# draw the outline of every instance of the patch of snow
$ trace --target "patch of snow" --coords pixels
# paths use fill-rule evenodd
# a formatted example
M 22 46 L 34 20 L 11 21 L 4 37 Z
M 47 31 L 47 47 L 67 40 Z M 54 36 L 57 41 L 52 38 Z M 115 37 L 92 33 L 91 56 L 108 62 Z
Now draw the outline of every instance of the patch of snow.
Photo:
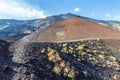
M 61 32 L 57 32 L 56 35 L 59 37 L 65 37 L 65 32 L 63 31 L 59 31 Z
M 104 26 L 109 26 L 107 24 L 101 23 L 97 23 Z
M 31 33 L 31 31 L 30 30 L 26 30 L 26 31 L 23 32 L 25 33 Z
M 11 23 L 7 22 L 5 23 L 9 25 Z
M 8 25 L 4 25 L 6 26 L 0 26 L 0 30 L 1 30 L 8 27 Z
M 14 36 L 16 34 L 14 33 L 13 33 L 8 36 Z

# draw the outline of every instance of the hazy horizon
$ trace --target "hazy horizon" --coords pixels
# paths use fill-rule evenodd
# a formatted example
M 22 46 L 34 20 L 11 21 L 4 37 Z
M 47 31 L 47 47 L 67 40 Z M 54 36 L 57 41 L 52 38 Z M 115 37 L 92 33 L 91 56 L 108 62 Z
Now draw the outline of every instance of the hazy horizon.
M 112 1 L 105 0 L 107 1 L 99 0 L 101 1 L 95 0 L 91 0 L 93 1 L 87 0 L 56 0 L 51 0 L 53 1 L 47 0 L 16 0 L 0 0 L 0 19 L 10 19 L 25 20 L 36 19 L 40 18 L 44 18 L 48 16 L 63 14 L 70 13 L 78 15 L 92 18 L 102 20 L 111 20 L 120 21 L 120 13 L 119 9 L 120 9 L 119 3 L 120 1 L 118 0 L 110 0 Z

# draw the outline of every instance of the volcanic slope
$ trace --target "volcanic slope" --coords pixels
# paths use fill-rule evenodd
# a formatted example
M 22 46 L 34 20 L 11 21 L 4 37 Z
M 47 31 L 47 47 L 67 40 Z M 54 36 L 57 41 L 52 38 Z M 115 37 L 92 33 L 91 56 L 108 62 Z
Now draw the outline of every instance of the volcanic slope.
M 120 58 L 120 52 L 117 51 L 112 49 L 107 46 L 106 47 L 106 43 L 111 45 L 115 42 L 116 44 L 112 46 L 120 45 L 119 44 L 120 32 L 115 31 L 108 27 L 99 25 L 95 23 L 85 20 L 81 18 L 75 17 L 76 18 L 72 18 L 61 21 L 57 23 L 52 26 L 50 26 L 43 31 L 39 31 L 34 34 L 36 35 L 32 35 L 33 38 L 35 42 L 27 42 L 21 41 L 23 40 L 14 43 L 9 47 L 6 49 L 11 55 L 7 57 L 9 61 L 6 60 L 6 58 L 5 57 L 6 62 L 7 66 L 0 63 L 0 71 L 3 73 L 0 73 L 0 80 L 81 80 L 113 80 L 113 78 L 119 78 L 120 80 L 120 61 L 119 56 Z M 3 52 L 1 52 L 0 56 L 4 57 L 7 55 Z M 117 40 L 118 38 L 118 42 L 114 41 L 112 40 Z M 110 40 L 109 42 L 105 40 Z M 42 42 L 42 41 L 46 41 L 47 42 Z M 111 43 L 111 39 L 113 43 Z M 3 42 L 1 42 L 2 46 Z M 12 75 L 8 75 L 11 74 L 12 72 Z M 119 48 L 119 46 L 116 47 Z M 74 40 L 76 41 L 71 41 Z M 54 42 L 57 41 L 59 42 Z
M 75 18 L 71 18 L 64 20 L 60 21 L 51 26 L 50 26 L 43 31 L 39 33 L 41 34 L 36 34 L 39 36 L 36 39 L 36 41 L 61 41 L 68 40 L 83 39 L 99 38 L 102 39 L 120 39 L 120 32 L 117 31 L 110 28 L 106 26 L 103 26 L 87 20 L 83 19 L 79 17 L 73 17 Z
M 120 61 L 118 56 L 117 58 L 115 54 L 120 54 L 115 51 L 108 48 L 103 41 L 98 39 L 93 39 L 95 40 L 85 40 L 70 42 L 35 42 L 19 43 L 15 43 L 11 46 L 10 50 L 13 51 L 13 55 L 12 59 L 13 63 L 18 63 L 16 64 L 20 66 L 12 65 L 15 73 L 13 75 L 10 80 L 113 80 L 113 76 L 114 77 L 120 78 Z

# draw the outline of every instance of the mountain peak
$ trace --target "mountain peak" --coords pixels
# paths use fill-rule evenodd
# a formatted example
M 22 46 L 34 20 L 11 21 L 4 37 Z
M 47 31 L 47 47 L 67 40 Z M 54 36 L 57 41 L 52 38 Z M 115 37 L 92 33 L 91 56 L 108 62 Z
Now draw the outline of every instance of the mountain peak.
M 67 13 L 63 14 L 59 14 L 62 15 L 76 15 L 71 13 L 70 13 Z
M 78 16 L 79 15 L 77 15 L 70 13 L 65 13 L 67 14 L 63 14 L 57 15 L 65 19 Z

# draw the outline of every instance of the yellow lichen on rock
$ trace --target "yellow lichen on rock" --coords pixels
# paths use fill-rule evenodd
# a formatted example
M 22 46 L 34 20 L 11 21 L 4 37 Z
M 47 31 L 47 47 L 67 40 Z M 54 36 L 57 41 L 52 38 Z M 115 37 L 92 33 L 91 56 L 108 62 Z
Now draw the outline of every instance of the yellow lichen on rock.
M 116 75 L 114 75 L 113 80 L 119 80 L 118 76 Z

